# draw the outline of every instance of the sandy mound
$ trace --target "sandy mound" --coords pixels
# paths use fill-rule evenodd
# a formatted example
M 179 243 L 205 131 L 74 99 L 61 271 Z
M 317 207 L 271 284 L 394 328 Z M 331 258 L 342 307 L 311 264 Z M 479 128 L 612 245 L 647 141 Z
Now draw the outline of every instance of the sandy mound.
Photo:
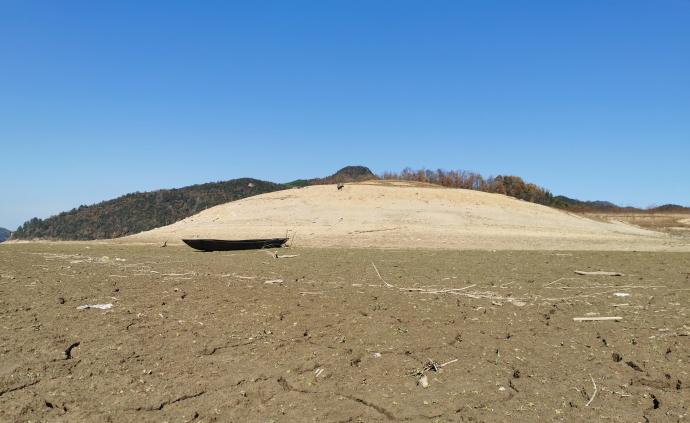
M 206 238 L 229 239 L 280 237 L 289 232 L 296 246 L 415 248 L 509 249 L 690 250 L 690 245 L 660 233 L 621 223 L 606 223 L 496 194 L 407 183 L 368 182 L 347 185 L 340 191 L 333 185 L 314 186 L 265 194 L 214 207 L 171 225 L 124 238 L 128 242 L 178 242 L 183 238 Z

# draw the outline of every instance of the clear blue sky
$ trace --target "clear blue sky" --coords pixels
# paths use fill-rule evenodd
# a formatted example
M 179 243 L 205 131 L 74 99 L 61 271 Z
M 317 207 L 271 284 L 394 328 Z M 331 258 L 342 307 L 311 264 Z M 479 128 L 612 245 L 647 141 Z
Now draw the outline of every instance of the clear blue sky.
M 690 0 L 466 1 L 202 1 L 56 1 L 0 0 L 0 225 L 12 229 L 33 216 L 41 217 L 128 193 L 248 176 L 280 182 L 329 174 L 347 164 L 363 164 L 378 172 L 416 167 L 474 170 L 486 175 L 516 174 L 558 193 L 582 199 L 607 199 L 623 205 L 645 206 L 672 202 L 690 206 Z

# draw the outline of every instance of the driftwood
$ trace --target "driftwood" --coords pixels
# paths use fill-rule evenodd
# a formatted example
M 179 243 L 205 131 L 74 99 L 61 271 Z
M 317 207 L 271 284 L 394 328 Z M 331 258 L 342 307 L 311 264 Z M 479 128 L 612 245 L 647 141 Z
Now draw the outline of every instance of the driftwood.
M 622 273 L 617 272 L 601 271 L 582 271 L 576 270 L 575 273 L 579 275 L 594 276 L 626 276 Z
M 572 319 L 577 322 L 592 321 L 618 321 L 623 319 L 622 317 L 617 316 L 613 317 L 576 317 Z
M 277 259 L 288 258 L 294 258 L 300 256 L 297 254 L 291 254 L 279 255 L 276 250 L 272 252 L 268 252 L 268 254 Z
M 111 303 L 107 303 L 109 304 L 94 304 L 90 305 L 90 304 L 85 305 L 81 305 L 76 308 L 79 310 L 92 309 L 96 309 L 107 310 L 112 308 L 113 304 Z

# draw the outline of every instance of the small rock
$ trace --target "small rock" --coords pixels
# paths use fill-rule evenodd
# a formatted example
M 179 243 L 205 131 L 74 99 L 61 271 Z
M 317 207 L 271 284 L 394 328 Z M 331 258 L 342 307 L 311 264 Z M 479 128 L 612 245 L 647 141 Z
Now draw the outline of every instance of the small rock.
M 63 304 L 65 303 L 65 299 L 62 297 L 58 297 L 57 299 L 57 303 L 59 304 Z

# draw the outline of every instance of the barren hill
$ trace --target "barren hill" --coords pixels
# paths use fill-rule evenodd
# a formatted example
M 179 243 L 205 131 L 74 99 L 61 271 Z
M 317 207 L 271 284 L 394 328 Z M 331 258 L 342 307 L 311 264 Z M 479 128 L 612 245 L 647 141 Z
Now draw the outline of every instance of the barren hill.
M 265 194 L 217 206 L 170 225 L 124 238 L 131 242 L 178 242 L 183 238 L 209 238 L 232 239 L 272 237 L 291 235 L 296 246 L 331 247 L 438 248 L 482 249 L 531 249 L 690 250 L 690 245 L 667 235 L 621 223 L 600 222 L 562 211 L 500 195 L 460 189 L 450 189 L 416 183 L 372 181 L 346 185 L 341 191 L 333 185 L 314 186 Z

